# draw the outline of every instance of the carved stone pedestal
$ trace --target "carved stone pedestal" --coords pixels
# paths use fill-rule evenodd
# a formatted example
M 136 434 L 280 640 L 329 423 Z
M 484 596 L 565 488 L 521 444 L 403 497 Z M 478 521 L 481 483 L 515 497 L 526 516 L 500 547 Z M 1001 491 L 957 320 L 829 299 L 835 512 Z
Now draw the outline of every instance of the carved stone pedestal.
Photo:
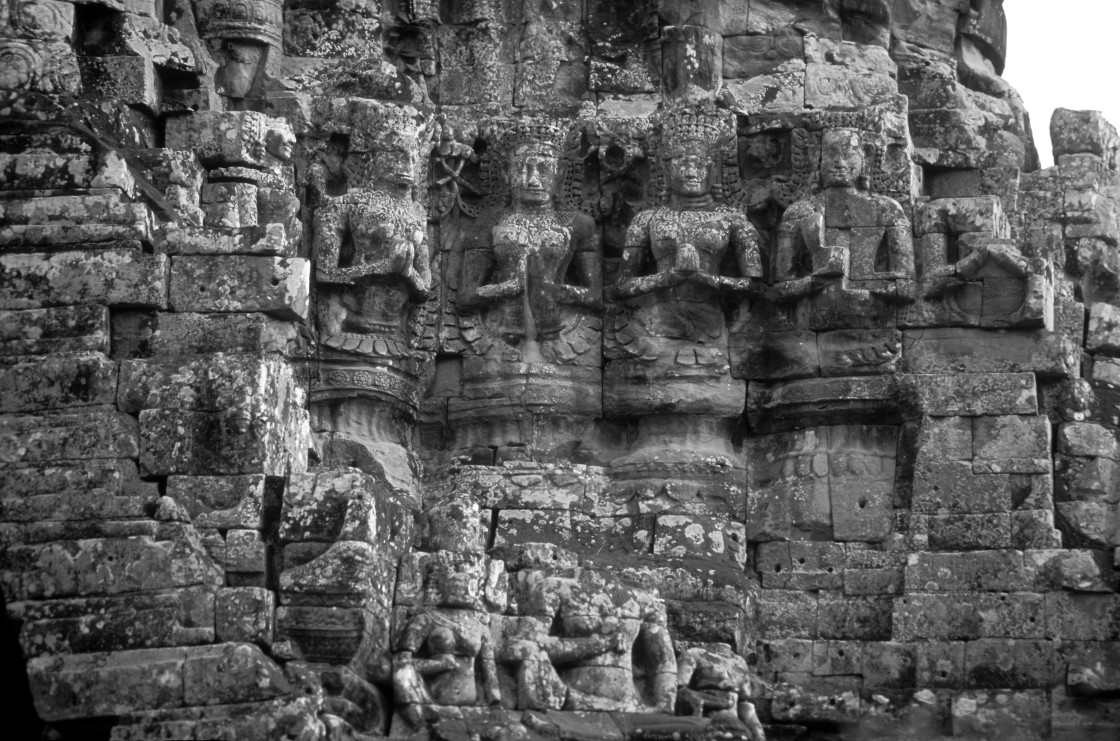
M 670 514 L 713 515 L 741 522 L 744 514 L 746 473 L 741 457 L 735 450 L 730 438 L 734 420 L 710 414 L 656 414 L 643 417 L 638 424 L 637 437 L 629 453 L 612 461 L 608 469 L 611 480 L 607 497 L 620 514 Z
M 504 460 L 566 459 L 575 460 L 591 455 L 593 451 L 580 449 L 593 437 L 595 420 L 602 415 L 602 383 L 599 368 L 583 366 L 509 362 L 469 356 L 464 362 L 462 396 L 449 402 L 448 417 L 450 425 L 455 431 L 454 449 L 481 463 L 501 462 L 495 455 Z

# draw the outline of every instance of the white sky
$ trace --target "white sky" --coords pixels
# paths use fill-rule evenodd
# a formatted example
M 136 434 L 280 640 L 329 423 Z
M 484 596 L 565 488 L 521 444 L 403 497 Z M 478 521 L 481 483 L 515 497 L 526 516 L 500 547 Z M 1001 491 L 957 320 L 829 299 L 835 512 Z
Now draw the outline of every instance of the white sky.
M 1120 29 L 1120 1 L 1109 0 L 1004 0 L 1008 23 L 1008 46 L 1007 61 L 1003 76 L 1021 95 L 1030 114 L 1032 126 L 1042 165 L 1046 167 L 1053 164 L 1049 135 L 1049 120 L 1054 109 L 1060 107 L 1077 110 L 1100 110 L 1112 124 L 1120 127 Z

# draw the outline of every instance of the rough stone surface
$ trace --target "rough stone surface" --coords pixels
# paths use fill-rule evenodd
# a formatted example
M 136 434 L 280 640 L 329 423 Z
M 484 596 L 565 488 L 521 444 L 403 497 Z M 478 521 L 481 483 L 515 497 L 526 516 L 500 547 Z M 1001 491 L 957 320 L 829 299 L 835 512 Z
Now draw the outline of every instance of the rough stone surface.
M 1008 28 L 1003 0 L 667 0 L 554 2 L 22 0 L 6 4 L 0 50 L 0 583 L 10 636 L 0 671 L 15 688 L 9 724 L 46 739 L 475 739 L 650 740 L 836 738 L 1113 741 L 1120 733 L 1120 138 L 1100 113 L 1058 110 L 1051 122 L 1056 166 L 1040 170 L 1024 102 L 1003 79 Z

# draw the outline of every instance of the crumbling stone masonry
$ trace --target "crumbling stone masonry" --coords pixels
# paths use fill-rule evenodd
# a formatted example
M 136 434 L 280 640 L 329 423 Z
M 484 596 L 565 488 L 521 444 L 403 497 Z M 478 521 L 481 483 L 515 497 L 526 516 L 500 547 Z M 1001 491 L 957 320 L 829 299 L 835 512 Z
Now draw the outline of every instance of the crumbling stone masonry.
M 2 0 L 0 39 L 0 563 L 5 677 L 14 685 L 8 731 L 45 739 L 371 739 L 626 741 L 733 739 L 985 739 L 1113 741 L 1120 731 L 1120 137 L 1098 113 L 1058 110 L 1050 123 L 1057 166 L 1040 170 L 1023 101 L 1001 78 L 1007 44 L 1003 0 Z

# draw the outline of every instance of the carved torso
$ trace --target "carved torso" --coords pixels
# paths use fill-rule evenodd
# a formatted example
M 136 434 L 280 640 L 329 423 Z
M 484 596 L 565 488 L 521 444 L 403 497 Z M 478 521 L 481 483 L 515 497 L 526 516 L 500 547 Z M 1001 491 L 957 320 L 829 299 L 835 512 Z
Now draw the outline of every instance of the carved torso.
M 398 274 L 415 260 L 417 243 L 424 239 L 426 219 L 418 204 L 410 199 L 377 190 L 353 191 L 333 201 L 323 209 L 318 237 L 321 276 L 333 281 L 350 282 L 360 277 L 373 275 L 390 276 Z M 343 237 L 347 234 L 354 251 L 348 255 L 343 245 Z M 412 246 L 398 253 L 392 248 L 400 242 Z
M 537 351 L 545 362 L 568 362 L 554 347 L 561 332 L 587 333 L 580 328 L 590 314 L 588 308 L 598 302 L 600 273 L 596 231 L 593 221 L 582 213 L 566 211 L 515 212 L 504 214 L 491 231 L 491 248 L 486 255 L 479 251 L 467 257 L 464 272 L 464 288 L 460 296 L 461 312 L 468 315 L 467 324 L 481 320 L 477 326 L 484 334 L 478 349 L 484 354 L 490 347 L 489 342 L 497 341 L 505 354 L 519 356 L 526 362 L 532 362 Z M 569 283 L 568 273 L 574 260 L 584 285 Z M 576 345 L 595 344 L 588 338 L 581 338 Z M 525 343 L 533 343 L 533 349 L 524 348 Z

